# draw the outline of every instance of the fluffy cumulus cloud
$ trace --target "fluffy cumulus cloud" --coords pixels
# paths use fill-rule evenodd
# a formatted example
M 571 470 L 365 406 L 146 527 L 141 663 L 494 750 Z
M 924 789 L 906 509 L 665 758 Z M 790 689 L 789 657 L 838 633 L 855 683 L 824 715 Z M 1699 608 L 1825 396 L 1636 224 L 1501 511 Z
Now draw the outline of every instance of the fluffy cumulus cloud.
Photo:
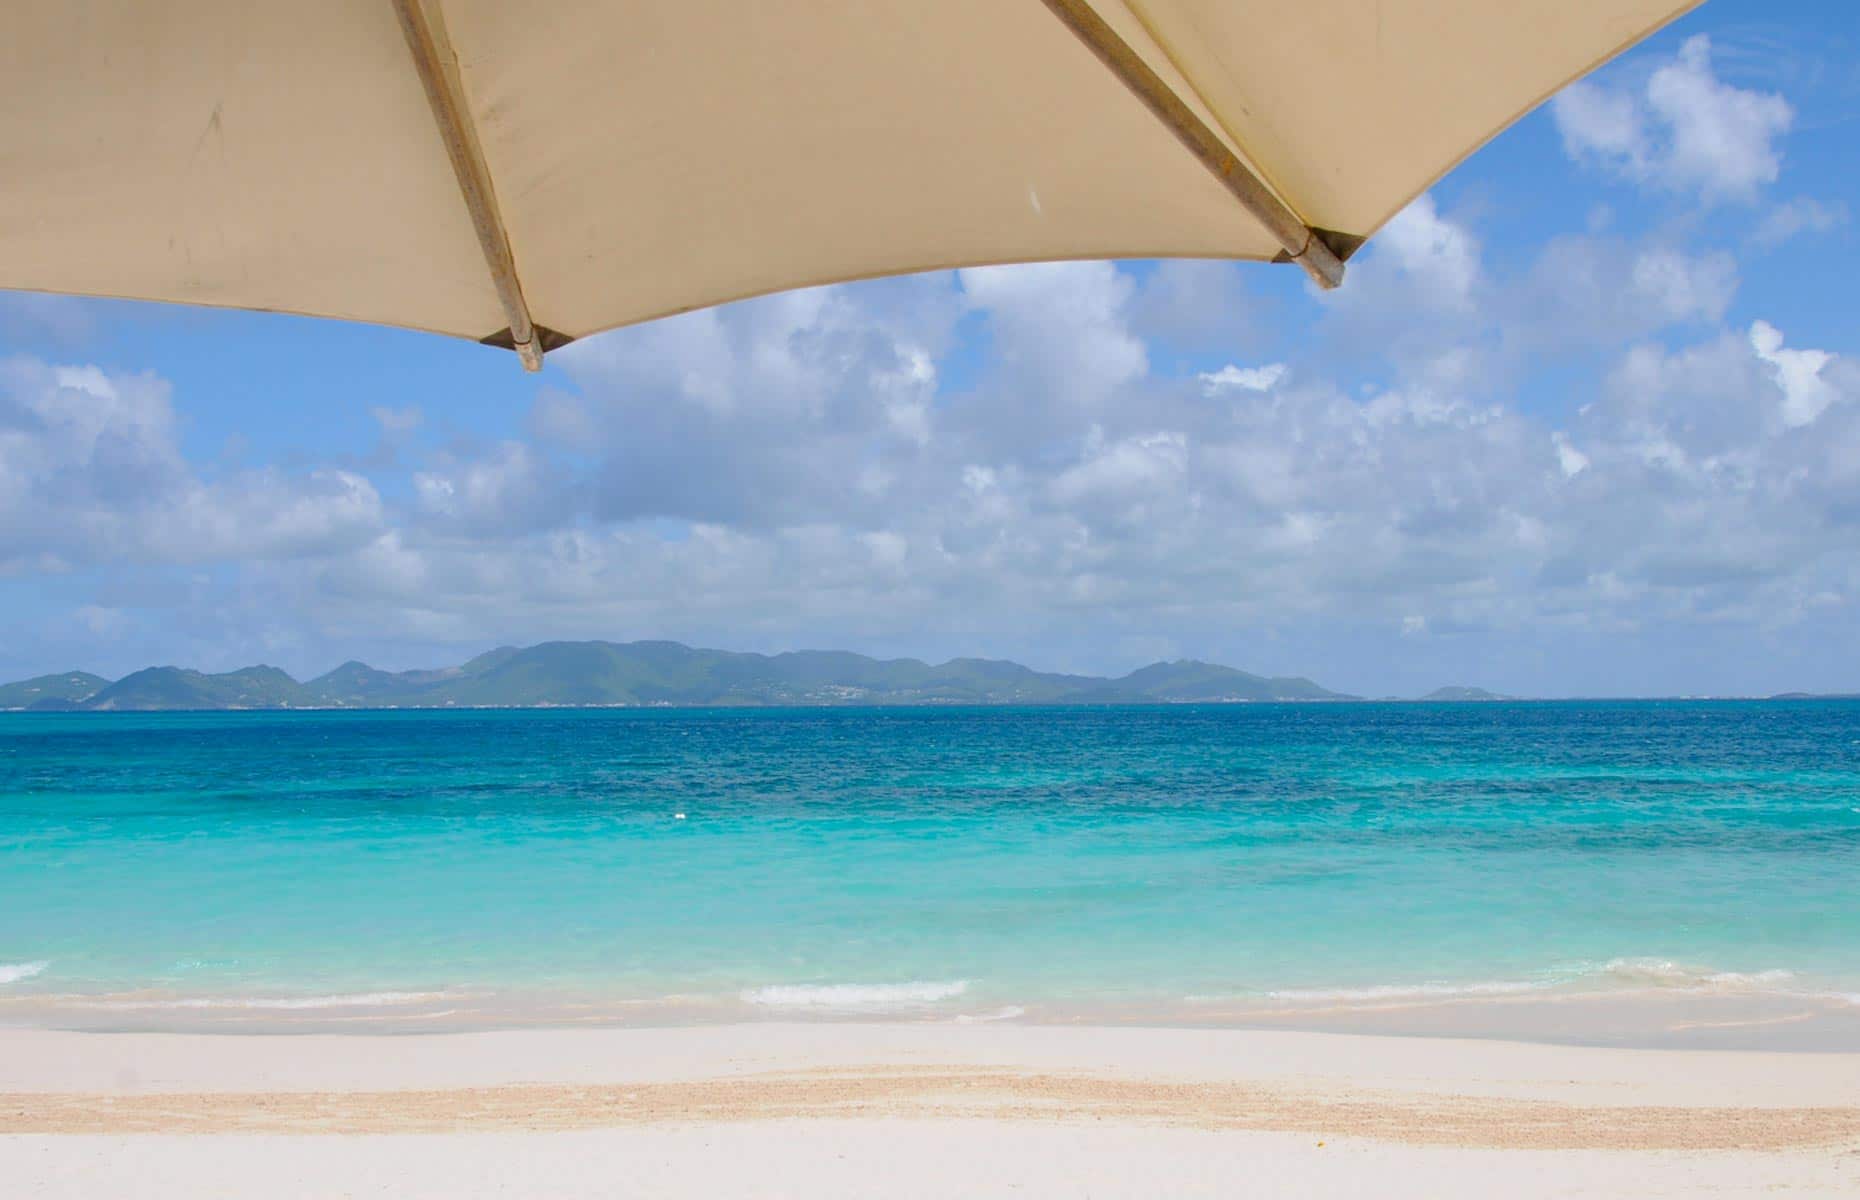
M 1672 613 L 1767 621 L 1786 616 L 1850 588 L 1858 562 L 1849 547 L 1857 530 L 1855 474 L 1838 463 L 1860 445 L 1860 375 L 1852 362 L 1819 352 L 1783 350 L 1781 333 L 1760 320 L 1741 337 L 1734 331 L 1674 350 L 1647 344 L 1629 351 L 1609 375 L 1570 439 L 1588 465 L 1570 483 L 1585 501 L 1562 521 L 1568 546 L 1546 566 L 1549 573 L 1656 595 Z
M 1722 320 L 1738 289 L 1738 269 L 1734 257 L 1724 250 L 1689 251 L 1673 245 L 1636 245 L 1622 238 L 1586 233 L 1555 237 L 1545 247 L 1529 271 L 1491 315 L 1502 314 L 1504 338 L 1530 346 L 1602 345 L 1657 333 L 1675 326 L 1704 326 Z
M 1783 333 L 1760 319 L 1750 329 L 1750 343 L 1756 355 L 1769 369 L 1782 395 L 1781 417 L 1785 425 L 1793 428 L 1811 425 L 1840 397 L 1840 391 L 1822 372 L 1834 362 L 1834 356 L 1822 350 L 1785 350 Z M 1845 368 L 1837 367 L 1831 373 L 1844 372 Z
M 1473 358 L 1490 350 L 1489 335 L 1510 289 L 1496 287 L 1484 262 L 1482 243 L 1469 223 L 1441 210 L 1431 194 L 1420 197 L 1397 214 L 1377 236 L 1370 249 L 1352 261 L 1347 285 L 1322 296 L 1330 356 L 1372 361 L 1392 360 L 1405 370 L 1438 370 L 1454 355 L 1469 367 Z
M 1751 200 L 1761 186 L 1777 180 L 1782 158 L 1779 141 L 1794 119 L 1793 107 L 1780 95 L 1738 88 L 1719 79 L 1713 68 L 1710 39 L 1702 34 L 1687 38 L 1674 57 L 1633 83 L 1579 83 L 1562 92 L 1552 107 L 1566 149 L 1576 158 L 1597 163 L 1633 179 L 1650 181 L 1674 190 L 1697 193 L 1708 199 Z
M 560 355 L 578 390 L 545 398 L 533 423 L 543 447 L 588 463 L 573 486 L 560 471 L 542 485 L 585 487 L 584 508 L 599 521 L 663 518 L 769 528 L 854 515 L 913 479 L 912 463 L 927 451 L 938 361 L 963 310 L 963 297 L 949 276 L 886 282 L 857 290 L 819 288 L 677 317 L 581 344 Z M 434 491 L 462 492 L 471 466 L 463 464 L 427 482 Z M 529 513 L 560 511 L 543 504 L 518 508 Z M 1031 363 L 1030 371 L 1052 370 L 1051 363 Z
M 1229 364 L 1217 370 L 1198 374 L 1204 394 L 1211 397 L 1230 390 L 1265 392 L 1272 390 L 1285 376 L 1288 369 L 1284 363 L 1272 363 L 1254 367 L 1241 367 L 1235 364 Z
M 205 479 L 181 454 L 169 387 L 151 376 L 114 374 L 92 366 L 55 366 L 19 357 L 0 363 L 0 571 L 57 573 L 99 563 L 141 562 L 163 564 L 290 558 L 338 553 L 364 544 L 382 528 L 382 500 L 370 480 L 346 470 L 324 469 L 293 473 L 268 468 Z

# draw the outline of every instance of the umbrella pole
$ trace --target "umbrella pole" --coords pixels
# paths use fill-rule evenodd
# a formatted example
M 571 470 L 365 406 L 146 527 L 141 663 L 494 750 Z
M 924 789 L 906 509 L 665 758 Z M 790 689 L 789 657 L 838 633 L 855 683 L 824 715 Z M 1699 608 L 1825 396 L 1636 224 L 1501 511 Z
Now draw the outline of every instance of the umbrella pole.
M 506 230 L 498 210 L 491 178 L 469 116 L 457 70 L 457 61 L 445 36 L 441 14 L 431 0 L 393 0 L 396 12 L 438 127 L 509 326 L 509 341 L 528 372 L 541 370 L 543 343 L 524 297 Z
M 1280 243 L 1288 260 L 1298 263 L 1321 288 L 1332 289 L 1342 283 L 1345 267 L 1340 257 L 1323 238 L 1292 211 L 1226 144 L 1097 12 L 1087 0 L 1043 0 L 1046 5 L 1177 138 Z

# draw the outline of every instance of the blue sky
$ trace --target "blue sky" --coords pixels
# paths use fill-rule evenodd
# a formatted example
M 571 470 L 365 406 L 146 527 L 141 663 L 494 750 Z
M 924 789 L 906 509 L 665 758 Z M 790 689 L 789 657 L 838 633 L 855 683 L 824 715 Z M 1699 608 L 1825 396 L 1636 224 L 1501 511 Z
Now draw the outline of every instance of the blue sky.
M 1158 658 L 1200 657 L 1367 694 L 1409 694 L 1456 682 L 1527 694 L 1708 694 L 1860 689 L 1860 385 L 1852 294 L 1860 164 L 1860 27 L 1846 4 L 1711 2 L 1505 133 L 1405 212 L 1354 261 L 1344 290 L 1320 296 L 1295 269 L 1219 263 L 1074 264 L 947 273 L 786 294 L 593 338 L 556 354 L 538 378 L 499 353 L 426 335 L 286 317 L 0 293 L 0 678 L 81 667 L 109 675 L 163 661 L 219 670 L 263 660 L 306 677 L 354 656 L 388 668 L 439 665 L 495 645 L 565 637 L 666 637 L 741 650 L 839 646 L 881 654 L 1010 656 L 1043 668 L 1120 672 Z

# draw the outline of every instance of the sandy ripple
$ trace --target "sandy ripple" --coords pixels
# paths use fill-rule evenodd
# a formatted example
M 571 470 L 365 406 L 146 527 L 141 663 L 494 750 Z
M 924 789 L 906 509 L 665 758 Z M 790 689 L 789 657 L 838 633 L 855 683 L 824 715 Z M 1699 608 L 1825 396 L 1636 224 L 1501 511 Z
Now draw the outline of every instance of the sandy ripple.
M 1295 1132 L 1439 1146 L 1548 1149 L 1772 1150 L 1860 1143 L 1860 1107 L 1757 1108 L 1590 1105 L 1483 1097 L 1391 1092 L 1320 1093 L 1233 1083 L 1182 1082 L 955 1067 L 877 1067 L 678 1082 L 518 1085 L 431 1090 L 140 1094 L 0 1093 L 0 1134 L 144 1133 L 410 1133 L 580 1130 L 616 1126 L 784 1119 L 957 1117 L 1035 1121 L 1107 1121 L 1197 1128 Z

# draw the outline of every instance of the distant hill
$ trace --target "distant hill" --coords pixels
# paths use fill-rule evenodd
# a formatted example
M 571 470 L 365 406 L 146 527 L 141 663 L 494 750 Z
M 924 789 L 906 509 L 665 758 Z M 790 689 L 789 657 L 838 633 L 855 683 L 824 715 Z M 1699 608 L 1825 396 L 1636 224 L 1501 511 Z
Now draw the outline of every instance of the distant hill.
M 1189 660 L 1181 660 L 1171 663 L 1156 663 L 1110 683 L 1113 689 L 1134 691 L 1145 699 L 1177 702 L 1219 700 L 1241 701 L 1286 700 L 1331 700 L 1345 698 L 1301 677 L 1261 677 L 1223 666 Z
M 615 643 L 596 641 L 499 648 L 452 668 L 388 673 L 353 660 L 302 684 L 275 667 L 257 666 L 218 675 L 172 667 L 147 668 L 112 683 L 93 677 L 88 692 L 71 685 L 58 695 L 59 706 L 80 710 L 155 710 L 344 707 L 498 707 L 652 705 L 1044 704 L 1353 700 L 1302 678 L 1268 678 L 1200 661 L 1159 662 L 1117 679 L 1039 672 L 1007 660 L 957 659 L 935 666 L 915 659 L 879 660 L 848 652 L 808 651 L 769 655 L 698 649 L 666 641 Z M 21 690 L 43 681 L 26 681 L 0 690 L 0 696 L 29 696 Z M 31 707 L 26 699 L 0 707 Z
M 69 672 L 55 675 L 47 675 L 0 686 L 0 709 L 39 708 L 43 709 L 71 707 L 89 698 L 108 685 L 109 680 L 84 672 Z
M 313 702 L 303 685 L 278 668 L 260 665 L 222 674 L 211 675 L 172 666 L 146 668 L 108 685 L 77 707 L 89 710 L 133 710 L 138 711 L 301 707 Z
M 1513 699 L 1513 697 L 1495 693 L 1479 687 L 1449 686 L 1439 688 L 1419 698 L 1423 702 L 1458 702 L 1499 701 Z

